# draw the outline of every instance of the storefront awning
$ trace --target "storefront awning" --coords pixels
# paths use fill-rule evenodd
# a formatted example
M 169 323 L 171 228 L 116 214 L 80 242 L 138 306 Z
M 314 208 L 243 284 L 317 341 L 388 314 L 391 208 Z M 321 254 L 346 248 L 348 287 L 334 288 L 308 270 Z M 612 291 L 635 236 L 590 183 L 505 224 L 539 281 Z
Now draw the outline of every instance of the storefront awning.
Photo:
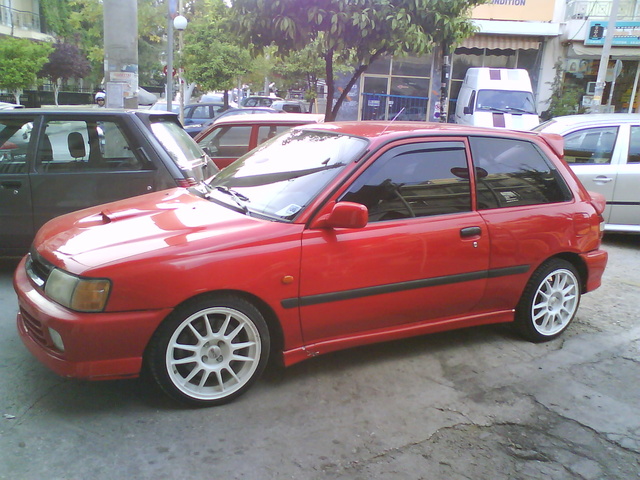
M 508 35 L 489 35 L 477 34 L 463 41 L 459 47 L 466 48 L 499 49 L 503 50 L 534 49 L 540 49 L 540 41 L 539 37 Z
M 573 43 L 570 48 L 568 54 L 569 57 L 588 58 L 600 59 L 602 52 L 602 47 L 595 47 L 585 46 L 579 43 Z M 640 47 L 611 47 L 610 52 L 610 58 L 615 58 L 631 60 L 640 60 Z

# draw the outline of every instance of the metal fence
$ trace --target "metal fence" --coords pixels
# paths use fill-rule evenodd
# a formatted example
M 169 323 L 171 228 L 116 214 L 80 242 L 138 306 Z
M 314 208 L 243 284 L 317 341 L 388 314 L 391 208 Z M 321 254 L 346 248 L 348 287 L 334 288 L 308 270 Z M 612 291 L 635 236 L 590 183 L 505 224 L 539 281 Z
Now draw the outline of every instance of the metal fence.
M 361 120 L 390 120 L 394 119 L 404 121 L 408 120 L 413 121 L 426 121 L 428 113 L 428 97 L 405 96 L 368 93 L 362 93 L 363 103 L 361 110 Z
M 567 19 L 608 19 L 612 6 L 613 0 L 572 0 L 567 3 L 566 16 Z M 640 21 L 640 7 L 635 0 L 620 0 L 618 10 L 617 20 Z

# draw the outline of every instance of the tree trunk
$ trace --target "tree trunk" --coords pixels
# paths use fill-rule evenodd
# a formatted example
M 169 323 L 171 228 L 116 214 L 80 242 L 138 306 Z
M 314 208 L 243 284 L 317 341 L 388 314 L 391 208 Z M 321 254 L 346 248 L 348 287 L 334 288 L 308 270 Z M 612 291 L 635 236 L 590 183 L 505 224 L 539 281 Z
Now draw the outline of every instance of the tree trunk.
M 329 122 L 334 120 L 335 118 L 332 107 L 334 94 L 335 90 L 335 82 L 333 74 L 333 59 L 334 51 L 330 50 L 325 56 L 325 70 L 327 86 L 327 95 L 325 113 L 325 122 Z

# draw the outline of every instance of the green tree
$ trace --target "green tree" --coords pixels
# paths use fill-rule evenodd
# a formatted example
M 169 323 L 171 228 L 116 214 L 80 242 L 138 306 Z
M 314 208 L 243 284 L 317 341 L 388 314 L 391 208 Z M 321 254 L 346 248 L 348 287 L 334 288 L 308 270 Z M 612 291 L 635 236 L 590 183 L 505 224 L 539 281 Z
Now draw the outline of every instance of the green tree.
M 34 85 L 37 80 L 37 74 L 42 68 L 47 61 L 52 48 L 49 44 L 36 42 L 26 39 L 11 37 L 0 37 L 0 88 L 13 92 L 17 103 L 20 104 L 20 96 L 23 90 Z
M 307 100 L 311 101 L 315 99 L 315 94 L 317 90 L 318 79 L 323 77 L 324 73 L 324 63 L 318 53 L 317 45 L 315 43 L 305 46 L 303 50 L 291 52 L 286 58 L 278 59 L 275 70 L 281 80 L 284 90 L 296 89 L 305 91 Z
M 258 51 L 269 45 L 276 45 L 278 54 L 283 57 L 294 51 L 298 51 L 315 42 L 325 66 L 324 74 L 327 85 L 329 99 L 333 98 L 335 90 L 334 70 L 337 61 L 354 65 L 352 76 L 334 105 L 328 101 L 325 117 L 329 122 L 335 118 L 350 89 L 371 64 L 381 56 L 405 53 L 425 54 L 445 38 L 462 36 L 473 30 L 465 14 L 470 7 L 486 0 L 479 0 L 387 0 L 234 0 L 233 5 L 233 31 L 248 45 L 253 45 Z M 437 28 L 445 28 L 442 39 L 438 38 Z
M 184 52 L 178 63 L 182 65 L 185 71 L 185 76 L 189 81 L 197 83 L 202 90 L 223 90 L 225 94 L 225 104 L 228 104 L 227 90 L 233 88 L 238 77 L 246 73 L 251 62 L 250 54 L 248 50 L 231 41 L 229 34 L 223 27 L 228 17 L 229 9 L 222 0 L 204 0 L 191 7 L 194 9 L 191 21 L 184 35 Z
M 584 113 L 584 109 L 580 106 L 582 97 L 584 94 L 584 89 L 579 86 L 565 82 L 565 72 L 562 60 L 558 59 L 554 66 L 555 74 L 553 82 L 548 82 L 551 86 L 552 94 L 547 103 L 549 103 L 549 109 L 542 114 L 543 120 L 545 120 L 559 116 Z

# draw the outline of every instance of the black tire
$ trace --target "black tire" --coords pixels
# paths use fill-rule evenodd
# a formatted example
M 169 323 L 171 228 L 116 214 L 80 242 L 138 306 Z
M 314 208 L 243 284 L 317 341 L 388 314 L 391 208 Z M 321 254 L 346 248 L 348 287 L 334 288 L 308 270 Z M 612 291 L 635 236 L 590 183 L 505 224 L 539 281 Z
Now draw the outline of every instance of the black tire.
M 516 308 L 515 317 L 515 325 L 524 337 L 533 342 L 543 342 L 555 338 L 564 332 L 575 316 L 579 306 L 581 291 L 581 279 L 575 267 L 570 263 L 561 259 L 551 259 L 544 263 L 534 272 L 529 281 Z
M 227 403 L 247 391 L 262 373 L 269 358 L 270 340 L 268 327 L 260 311 L 248 301 L 232 295 L 211 295 L 186 304 L 178 308 L 160 325 L 150 341 L 147 357 L 147 365 L 157 383 L 169 396 L 181 402 L 194 406 L 212 406 Z

